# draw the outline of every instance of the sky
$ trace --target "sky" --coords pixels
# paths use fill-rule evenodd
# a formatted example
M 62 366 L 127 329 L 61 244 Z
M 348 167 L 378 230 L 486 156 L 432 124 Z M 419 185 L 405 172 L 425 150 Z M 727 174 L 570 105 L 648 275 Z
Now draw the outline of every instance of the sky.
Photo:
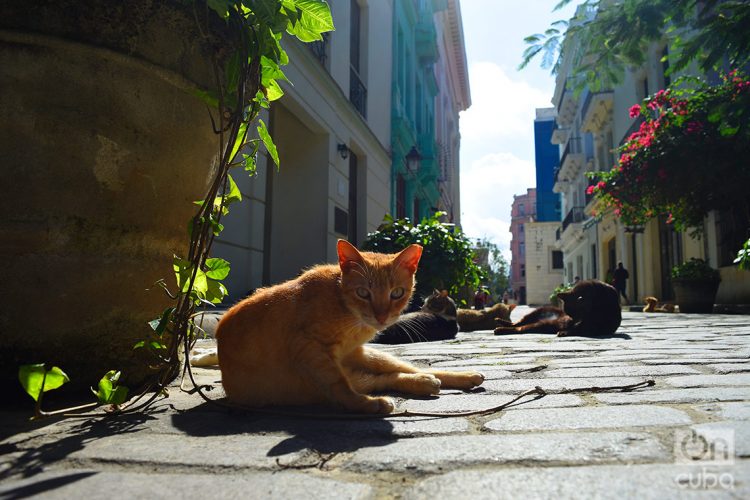
M 460 0 L 472 103 L 471 107 L 460 114 L 461 149 L 460 162 L 461 202 L 461 226 L 470 238 L 487 238 L 498 245 L 506 259 L 510 262 L 510 213 L 514 194 L 525 194 L 527 189 L 535 186 L 533 122 L 536 108 L 550 107 L 555 85 L 554 77 L 535 60 L 524 70 L 517 70 L 526 46 L 523 41 L 526 36 L 545 31 L 552 22 L 572 17 L 574 4 L 553 13 L 552 9 L 560 0 Z

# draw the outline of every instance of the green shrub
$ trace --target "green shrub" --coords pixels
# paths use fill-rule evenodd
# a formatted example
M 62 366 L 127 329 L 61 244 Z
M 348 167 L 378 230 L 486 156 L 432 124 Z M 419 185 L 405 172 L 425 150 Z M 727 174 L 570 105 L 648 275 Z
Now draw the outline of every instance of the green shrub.
M 438 219 L 445 213 L 437 212 L 431 217 L 422 219 L 421 223 L 414 225 L 407 219 L 394 219 L 391 215 L 386 215 L 383 222 L 375 232 L 369 233 L 366 240 L 362 246 L 363 250 L 387 253 L 397 253 L 408 245 L 416 243 L 424 247 L 417 274 L 416 296 L 425 298 L 435 289 L 448 291 L 453 297 L 459 297 L 465 289 L 477 289 L 486 277 L 484 272 L 476 262 L 472 243 L 466 235 L 453 224 L 443 223 Z
M 688 261 L 673 267 L 671 274 L 672 280 L 685 281 L 711 281 L 716 282 L 720 281 L 720 276 L 719 271 L 709 266 L 707 262 L 702 259 L 692 258 Z

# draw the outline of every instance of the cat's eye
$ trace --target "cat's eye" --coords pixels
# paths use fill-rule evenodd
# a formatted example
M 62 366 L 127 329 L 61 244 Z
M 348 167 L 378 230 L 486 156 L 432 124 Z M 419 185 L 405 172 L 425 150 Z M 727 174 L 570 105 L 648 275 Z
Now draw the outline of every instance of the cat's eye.
M 396 300 L 402 298 L 405 292 L 404 288 L 400 287 L 393 289 L 390 294 L 391 299 Z
M 357 296 L 363 299 L 367 299 L 370 297 L 370 293 L 368 289 L 363 287 L 357 287 L 356 292 Z

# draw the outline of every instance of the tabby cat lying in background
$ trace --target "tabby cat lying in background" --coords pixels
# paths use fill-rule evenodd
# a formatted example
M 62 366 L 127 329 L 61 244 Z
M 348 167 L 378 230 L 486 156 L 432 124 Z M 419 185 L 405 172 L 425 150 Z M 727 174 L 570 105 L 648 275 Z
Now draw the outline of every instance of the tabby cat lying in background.
M 515 323 L 500 326 L 495 329 L 495 334 L 535 332 L 536 333 L 552 333 L 558 336 L 578 336 L 601 337 L 611 336 L 619 328 L 621 321 L 621 310 L 617 290 L 612 286 L 597 280 L 585 280 L 579 282 L 574 288 L 567 292 L 558 293 L 557 297 L 562 304 L 562 308 L 547 306 L 538 308 L 531 312 Z
M 372 413 L 391 413 L 395 406 L 390 398 L 368 395 L 373 392 L 393 391 L 424 396 L 437 394 L 441 388 L 468 390 L 482 383 L 485 377 L 474 371 L 454 372 L 420 369 L 365 344 L 380 330 L 384 329 L 396 321 L 412 295 L 415 283 L 414 277 L 422 251 L 422 246 L 412 245 L 397 254 L 361 253 L 348 242 L 340 239 L 337 245 L 339 265 L 322 265 L 311 268 L 295 279 L 256 292 L 231 308 L 219 322 L 216 334 L 222 381 L 227 397 L 232 402 L 245 406 L 332 404 L 353 412 Z
M 478 330 L 493 330 L 497 327 L 499 323 L 509 323 L 511 313 L 516 306 L 515 304 L 507 305 L 503 303 L 499 302 L 490 307 L 481 310 L 463 309 L 459 309 L 457 315 L 458 324 L 461 332 L 470 332 Z
M 457 309 L 454 301 L 448 295 L 448 291 L 435 291 L 425 301 L 420 311 L 402 314 L 395 323 L 377 334 L 371 343 L 392 344 L 399 344 L 454 339 L 458 331 L 458 324 L 456 320 L 456 313 Z

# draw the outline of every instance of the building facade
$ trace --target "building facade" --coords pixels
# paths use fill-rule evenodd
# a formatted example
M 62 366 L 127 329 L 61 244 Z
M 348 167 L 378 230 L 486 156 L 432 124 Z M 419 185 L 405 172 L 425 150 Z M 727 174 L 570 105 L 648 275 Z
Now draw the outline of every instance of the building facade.
M 282 41 L 291 63 L 282 69 L 292 83 L 280 82 L 285 95 L 261 117 L 267 124 L 279 152 L 280 164 L 278 170 L 270 159 L 260 155 L 255 177 L 233 174 L 244 199 L 224 218 L 225 229 L 214 244 L 214 255 L 229 260 L 233 269 L 225 282 L 229 291 L 228 304 L 246 296 L 253 289 L 293 278 L 304 269 L 320 262 L 336 262 L 336 241 L 341 237 L 359 246 L 380 224 L 387 213 L 397 213 L 395 190 L 401 189 L 404 215 L 419 218 L 439 209 L 457 217 L 460 212 L 458 159 L 459 153 L 458 112 L 471 104 L 458 0 L 418 0 L 405 2 L 389 0 L 338 0 L 329 2 L 336 30 L 319 42 L 304 44 L 288 36 Z M 406 170 L 405 157 L 413 146 L 421 156 L 414 169 Z
M 525 261 L 526 277 L 526 300 L 529 305 L 539 306 L 550 303 L 550 295 L 556 287 L 563 283 L 563 254 L 555 244 L 555 235 L 559 225 L 559 221 L 550 221 L 548 222 L 532 222 L 525 224 L 525 236 L 526 256 Z
M 534 125 L 535 162 L 536 180 L 536 220 L 542 222 L 561 221 L 561 203 L 560 194 L 553 191 L 555 172 L 559 165 L 559 148 L 551 142 L 555 126 L 555 118 L 556 112 L 555 108 L 537 108 Z
M 292 85 L 281 82 L 285 95 L 272 104 L 270 112 L 264 117 L 279 152 L 280 164 L 278 171 L 269 158 L 258 157 L 256 176 L 233 175 L 244 197 L 225 219 L 225 229 L 214 245 L 214 254 L 231 262 L 232 270 L 226 282 L 229 292 L 228 304 L 239 299 L 255 288 L 292 278 L 305 268 L 317 263 L 336 261 L 335 244 L 340 237 L 360 245 L 368 231 L 374 231 L 390 208 L 391 160 L 389 152 L 391 133 L 391 40 L 381 34 L 392 32 L 393 2 L 389 0 L 343 0 L 330 3 L 336 29 L 319 42 L 304 44 L 285 36 L 284 45 L 291 63 L 283 68 Z
M 652 43 L 647 49 L 644 65 L 626 70 L 621 82 L 611 87 L 594 91 L 576 88 L 572 64 L 576 50 L 576 39 L 568 37 L 564 43 L 564 56 L 557 78 L 553 100 L 557 113 L 553 142 L 560 147 L 560 165 L 555 175 L 554 190 L 562 194 L 563 220 L 559 233 L 558 245 L 564 252 L 564 279 L 570 283 L 576 278 L 597 278 L 609 282 L 618 261 L 631 273 L 627 285 L 627 294 L 631 302 L 641 302 L 643 297 L 651 295 L 667 301 L 673 298 L 670 274 L 672 267 L 694 257 L 703 259 L 721 272 L 722 280 L 716 300 L 718 304 L 747 303 L 750 299 L 750 280 L 730 262 L 739 247 L 735 241 L 733 251 L 727 251 L 728 245 L 722 241 L 722 214 L 711 212 L 704 221 L 704 238 L 693 238 L 687 233 L 678 232 L 663 218 L 656 218 L 641 226 L 627 227 L 610 211 L 601 211 L 586 190 L 592 182 L 585 173 L 608 171 L 618 162 L 617 150 L 640 125 L 638 119 L 629 118 L 629 107 L 669 85 L 669 49 L 665 43 Z M 688 68 L 684 73 L 698 75 L 694 68 Z
M 394 3 L 392 47 L 393 57 L 392 75 L 391 142 L 392 167 L 391 172 L 391 211 L 398 218 L 408 217 L 415 222 L 439 210 L 447 211 L 449 221 L 456 222 L 460 213 L 458 169 L 459 151 L 458 112 L 471 105 L 460 12 L 458 1 L 414 0 Z
M 530 187 L 524 195 L 514 195 L 514 200 L 511 209 L 511 221 L 509 230 L 512 234 L 510 243 L 511 257 L 510 285 L 513 291 L 513 299 L 520 304 L 527 304 L 527 297 L 526 238 L 526 228 L 527 224 L 534 222 L 536 214 L 536 189 Z

